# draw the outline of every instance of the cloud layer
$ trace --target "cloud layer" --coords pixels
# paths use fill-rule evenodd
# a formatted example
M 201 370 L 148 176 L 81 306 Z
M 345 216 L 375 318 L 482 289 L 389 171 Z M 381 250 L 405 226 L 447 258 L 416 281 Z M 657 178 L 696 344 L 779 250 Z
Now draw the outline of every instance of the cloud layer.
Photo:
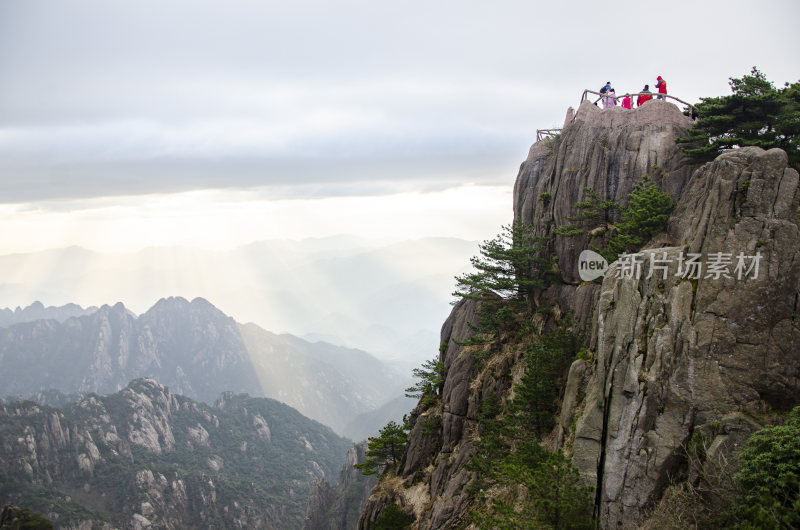
M 576 105 L 583 88 L 596 88 L 610 78 L 619 91 L 635 90 L 662 74 L 685 100 L 724 93 L 728 76 L 745 74 L 754 63 L 776 81 L 791 80 L 799 57 L 792 26 L 800 10 L 794 1 L 767 2 L 763 9 L 747 9 L 748 20 L 740 19 L 744 2 L 676 2 L 662 8 L 599 10 L 594 2 L 541 3 L 512 1 L 495 3 L 454 1 L 393 3 L 357 1 L 194 1 L 12 0 L 0 4 L 0 201 L 11 202 L 223 188 L 280 187 L 295 194 L 366 194 L 454 186 L 466 182 L 494 184 L 511 176 L 538 129 L 559 126 L 568 105 Z M 742 30 L 748 39 L 730 38 Z

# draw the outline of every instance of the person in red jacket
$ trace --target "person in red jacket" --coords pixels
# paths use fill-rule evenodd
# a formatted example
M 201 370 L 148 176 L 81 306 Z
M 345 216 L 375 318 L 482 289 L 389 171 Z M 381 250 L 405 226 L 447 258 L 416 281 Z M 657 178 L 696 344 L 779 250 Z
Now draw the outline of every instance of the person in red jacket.
M 637 107 L 641 107 L 643 104 L 652 99 L 652 96 L 649 90 L 649 85 L 645 85 L 644 88 L 640 94 L 637 99 Z
M 658 90 L 659 96 L 658 94 L 657 99 L 666 99 L 662 96 L 667 94 L 667 85 L 665 80 L 661 76 L 657 76 L 657 82 L 656 87 Z

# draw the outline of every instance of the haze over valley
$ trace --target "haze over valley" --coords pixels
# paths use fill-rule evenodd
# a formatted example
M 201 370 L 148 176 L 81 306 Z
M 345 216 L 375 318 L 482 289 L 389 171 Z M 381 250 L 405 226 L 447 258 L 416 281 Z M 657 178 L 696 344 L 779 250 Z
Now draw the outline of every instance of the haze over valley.
M 252 322 L 274 333 L 288 333 L 314 341 L 319 340 L 367 351 L 382 358 L 406 361 L 406 369 L 437 354 L 439 327 L 449 311 L 455 275 L 466 269 L 478 243 L 452 238 L 429 238 L 393 242 L 343 236 L 317 239 L 256 242 L 224 252 L 183 247 L 157 247 L 129 253 L 102 253 L 75 247 L 31 253 L 0 256 L 0 298 L 12 309 L 38 301 L 51 307 L 74 303 L 87 307 L 120 302 L 136 314 L 142 313 L 164 296 L 203 297 L 241 323 Z

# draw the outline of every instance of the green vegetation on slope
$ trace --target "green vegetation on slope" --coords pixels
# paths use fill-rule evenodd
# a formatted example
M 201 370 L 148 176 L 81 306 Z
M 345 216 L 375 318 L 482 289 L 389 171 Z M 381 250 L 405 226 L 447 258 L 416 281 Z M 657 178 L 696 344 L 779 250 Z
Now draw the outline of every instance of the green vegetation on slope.
M 627 202 L 623 207 L 609 200 L 601 199 L 595 191 L 589 188 L 584 189 L 587 199 L 574 205 L 582 212 L 568 219 L 578 221 L 574 224 L 560 226 L 555 229 L 555 234 L 562 236 L 577 236 L 598 227 L 610 226 L 611 230 L 605 233 L 605 247 L 593 249 L 600 253 L 610 262 L 615 261 L 621 253 L 637 252 L 650 238 L 664 229 L 675 204 L 670 195 L 661 191 L 648 175 L 644 175 L 635 186 L 627 198 Z M 619 220 L 612 226 L 608 225 L 612 220 L 611 213 L 619 211 Z
M 551 452 L 543 447 L 541 439 L 553 426 L 555 419 L 554 409 L 559 392 L 558 381 L 578 352 L 580 340 L 568 330 L 568 321 L 564 321 L 559 327 L 535 339 L 529 346 L 524 358 L 525 373 L 514 389 L 514 397 L 503 404 L 498 396 L 490 395 L 481 403 L 478 417 L 480 437 L 475 441 L 476 451 L 467 467 L 478 476 L 469 489 L 485 504 L 470 512 L 470 520 L 480 528 L 592 528 L 590 488 L 582 487 L 577 470 L 562 451 Z
M 754 433 L 748 440 L 746 446 L 738 455 L 740 467 L 737 477 L 741 483 L 743 494 L 735 512 L 743 527 L 752 528 L 800 528 L 800 407 L 795 407 L 784 424 L 766 427 Z
M 154 522 L 186 527 L 228 527 L 241 517 L 254 524 L 295 528 L 302 524 L 311 480 L 322 473 L 334 478 L 351 442 L 286 405 L 270 399 L 228 395 L 219 407 L 211 407 L 180 396 L 172 396 L 154 382 L 134 381 L 125 391 L 106 397 L 91 395 L 83 401 L 60 410 L 28 403 L 11 403 L 0 407 L 0 438 L 9 442 L 0 459 L 0 499 L 49 515 L 57 513 L 59 525 L 87 520 L 102 521 L 125 527 L 146 502 L 154 509 L 145 515 Z M 92 452 L 88 447 L 95 446 L 99 454 L 92 469 L 78 466 L 79 461 Z M 60 429 L 68 435 L 66 446 L 60 446 L 54 433 Z M 160 447 L 156 452 L 133 440 L 144 440 Z M 25 473 L 26 462 L 33 471 Z
M 5 505 L 0 516 L 0 529 L 19 530 L 51 530 L 54 528 L 52 523 L 44 517 L 25 508 L 21 508 L 10 505 Z
M 550 452 L 543 447 L 540 439 L 554 426 L 557 400 L 568 368 L 580 349 L 580 339 L 570 329 L 570 320 L 565 318 L 547 333 L 540 333 L 541 326 L 558 321 L 550 318 L 545 299 L 534 302 L 534 292 L 549 287 L 555 276 L 553 264 L 546 256 L 548 238 L 534 237 L 532 226 L 517 223 L 504 227 L 500 235 L 480 246 L 480 255 L 471 259 L 476 271 L 457 277 L 458 287 L 454 295 L 461 298 L 478 300 L 478 324 L 473 326 L 474 336 L 463 345 L 472 347 L 476 370 L 480 370 L 493 357 L 514 348 L 523 348 L 524 375 L 514 389 L 514 397 L 503 402 L 503 395 L 489 393 L 478 403 L 478 436 L 472 442 L 476 448 L 467 467 L 475 476 L 468 490 L 480 501 L 480 507 L 470 511 L 470 521 L 481 528 L 587 528 L 591 526 L 591 501 L 588 489 L 580 486 L 577 470 L 562 452 Z M 593 194 L 582 206 L 588 211 L 580 221 L 589 222 L 605 215 L 615 205 Z M 649 191 L 646 180 L 642 186 Z

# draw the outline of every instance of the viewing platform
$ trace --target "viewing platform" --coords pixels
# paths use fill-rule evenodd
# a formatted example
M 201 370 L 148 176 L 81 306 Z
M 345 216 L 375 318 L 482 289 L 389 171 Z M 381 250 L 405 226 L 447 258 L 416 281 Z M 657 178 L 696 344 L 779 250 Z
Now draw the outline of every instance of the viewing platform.
M 536 134 L 536 142 L 559 135 L 563 129 L 578 119 L 589 121 L 598 126 L 616 126 L 625 123 L 654 122 L 659 120 L 682 125 L 691 124 L 694 120 L 690 116 L 695 115 L 695 106 L 679 98 L 668 94 L 661 94 L 650 92 L 627 93 L 613 96 L 617 101 L 617 105 L 607 108 L 601 108 L 599 104 L 608 95 L 587 89 L 583 91 L 577 113 L 572 107 L 568 108 L 563 128 L 537 129 Z M 626 96 L 631 98 L 633 105 L 639 95 L 649 95 L 654 98 L 647 101 L 640 106 L 634 106 L 630 109 L 622 108 L 620 103 Z M 595 113 L 615 113 L 610 121 Z M 668 112 L 664 107 L 664 103 L 669 103 L 671 108 Z M 681 111 L 677 104 L 685 105 L 685 109 Z M 674 111 L 676 107 L 679 111 L 679 118 Z M 617 113 L 629 114 L 629 116 L 621 116 Z M 688 112 L 690 117 L 683 113 Z

